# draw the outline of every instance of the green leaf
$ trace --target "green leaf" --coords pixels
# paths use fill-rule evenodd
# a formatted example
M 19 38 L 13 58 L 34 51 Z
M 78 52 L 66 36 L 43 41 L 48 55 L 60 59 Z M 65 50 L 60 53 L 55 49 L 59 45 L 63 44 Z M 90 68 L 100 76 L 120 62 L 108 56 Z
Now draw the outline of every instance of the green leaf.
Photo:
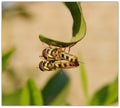
M 21 105 L 30 105 L 31 103 L 31 99 L 29 98 L 31 98 L 30 94 L 31 96 L 30 92 L 29 88 L 30 90 L 28 82 L 24 87 L 21 94 L 21 100 L 20 101 Z
M 66 47 L 70 46 L 70 47 L 74 45 L 78 42 L 83 39 L 86 33 L 86 24 L 83 16 L 81 7 L 79 3 L 75 2 L 66 2 L 64 3 L 71 13 L 73 20 L 73 25 L 72 29 L 73 33 L 72 35 L 73 35 L 70 42 L 64 42 L 56 40 L 51 39 L 46 37 L 42 35 L 39 35 L 39 39 L 43 42 L 49 45 L 51 45 L 61 47 Z
M 73 31 L 72 35 L 73 33 L 73 36 L 77 36 L 75 35 L 79 32 L 81 23 L 81 10 L 80 12 L 81 8 L 80 6 L 79 8 L 79 4 L 76 2 L 65 2 L 65 4 L 70 11 L 74 22 L 73 23 L 73 28 L 72 26 Z
M 31 79 L 30 78 L 27 82 L 27 83 L 23 89 L 21 95 L 21 102 L 20 100 L 21 105 L 43 105 L 42 95 L 38 88 L 36 87 L 35 82 Z
M 109 94 L 106 101 L 105 100 L 105 105 L 108 105 L 118 102 L 118 76 L 109 86 L 109 90 L 108 94 Z
M 11 55 L 14 53 L 15 49 L 16 48 L 11 48 L 9 51 L 2 55 L 2 70 L 3 72 L 6 68 L 10 59 Z
M 2 94 L 2 104 L 3 106 L 7 106 L 20 105 L 19 101 L 20 103 L 20 97 L 21 91 L 20 90 L 13 93 L 9 94 Z
M 49 45 L 51 45 L 61 47 L 67 47 L 71 45 L 74 45 L 76 43 L 74 42 L 64 42 L 56 40 L 51 39 L 46 37 L 42 35 L 39 35 L 39 39 L 43 42 Z
M 57 105 L 61 105 L 65 104 L 65 100 L 67 95 L 67 90 L 69 82 L 69 78 L 68 77 L 64 72 L 63 70 L 60 70 L 49 80 L 48 81 L 44 88 L 43 87 L 42 92 L 45 106 L 46 105 L 50 105 L 50 104 L 54 105 L 52 104 Z
M 108 87 L 109 89 L 108 85 L 107 85 L 103 87 L 95 93 L 90 102 L 89 105 L 104 105 L 105 100 L 106 101 L 108 93 Z
M 58 95 L 50 104 L 51 105 L 62 105 L 63 106 L 64 105 L 68 105 L 66 101 L 66 98 L 68 94 L 69 86 L 70 85 L 66 85 L 64 88 Z
M 94 94 L 89 104 L 90 105 L 110 105 L 118 102 L 118 78 L 116 78 L 115 81 L 114 81 L 111 83 L 103 87 Z
M 89 101 L 88 89 L 87 78 L 86 71 L 84 65 L 84 63 L 80 63 L 79 70 L 80 70 L 80 74 L 82 85 L 83 90 L 86 102 L 87 104 Z M 83 59 L 81 58 L 83 57 L 79 56 L 79 61 Z M 80 55 L 80 54 L 79 53 L 79 55 Z

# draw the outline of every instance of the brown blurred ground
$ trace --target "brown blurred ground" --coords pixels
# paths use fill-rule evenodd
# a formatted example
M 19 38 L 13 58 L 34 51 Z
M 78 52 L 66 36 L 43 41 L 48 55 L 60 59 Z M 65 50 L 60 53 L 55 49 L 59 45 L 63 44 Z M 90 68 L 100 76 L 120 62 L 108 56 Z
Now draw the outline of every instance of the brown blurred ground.
M 39 34 L 42 34 L 46 36 L 51 38 L 56 39 L 63 41 L 70 41 L 72 34 L 72 18 L 69 12 L 65 6 L 60 2 L 38 2 L 34 3 L 25 3 L 25 5 L 31 14 L 33 14 L 33 20 L 26 20 L 21 18 L 17 18 L 7 21 L 3 19 L 2 29 L 3 33 L 2 34 L 2 47 L 3 53 L 12 46 L 16 46 L 17 50 L 11 60 L 10 66 L 17 71 L 15 73 L 22 82 L 17 86 L 22 87 L 28 78 L 30 77 L 34 78 L 39 88 L 42 88 L 50 76 L 54 74 L 54 72 L 46 72 L 42 73 L 37 67 L 40 61 L 39 55 L 40 55 L 43 48 L 48 45 L 43 46 L 38 37 Z M 87 26 L 87 33 L 85 37 L 82 41 L 78 43 L 71 49 L 71 53 L 78 55 L 78 50 L 83 55 L 84 61 L 87 73 L 89 95 L 91 96 L 98 89 L 104 85 L 108 83 L 114 79 L 118 72 L 118 2 L 82 2 L 81 4 L 83 12 Z M 78 67 L 73 69 L 66 70 L 71 79 L 71 85 L 69 95 L 67 101 L 73 105 L 85 105 L 84 97 L 82 89 L 80 76 Z M 3 85 L 3 92 L 10 92 L 14 91 L 15 87 L 7 76 L 7 74 L 3 73 L 2 81 Z

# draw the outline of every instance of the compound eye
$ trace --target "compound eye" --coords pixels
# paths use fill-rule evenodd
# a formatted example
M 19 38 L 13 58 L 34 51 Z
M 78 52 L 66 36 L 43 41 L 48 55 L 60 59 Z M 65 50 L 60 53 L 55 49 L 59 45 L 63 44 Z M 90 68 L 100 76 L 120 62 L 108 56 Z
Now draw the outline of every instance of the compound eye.
M 39 69 L 42 71 L 44 71 L 44 66 L 45 62 L 43 61 L 42 60 L 39 64 Z
M 47 59 L 47 49 L 44 49 L 42 52 L 42 56 L 46 59 Z

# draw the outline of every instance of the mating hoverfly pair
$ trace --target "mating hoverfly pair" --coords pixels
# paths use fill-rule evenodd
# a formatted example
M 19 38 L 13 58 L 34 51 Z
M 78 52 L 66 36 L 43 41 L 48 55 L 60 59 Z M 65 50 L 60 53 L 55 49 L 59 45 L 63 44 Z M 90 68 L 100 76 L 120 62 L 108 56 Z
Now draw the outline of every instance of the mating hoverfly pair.
M 67 52 L 61 48 L 59 47 L 60 48 L 55 47 L 55 48 L 48 47 L 46 48 L 42 51 L 42 56 L 43 56 L 45 60 L 40 62 L 39 65 L 39 69 L 42 71 L 50 71 L 58 69 L 63 69 L 68 68 L 75 67 L 79 66 L 78 58 L 75 56 Z

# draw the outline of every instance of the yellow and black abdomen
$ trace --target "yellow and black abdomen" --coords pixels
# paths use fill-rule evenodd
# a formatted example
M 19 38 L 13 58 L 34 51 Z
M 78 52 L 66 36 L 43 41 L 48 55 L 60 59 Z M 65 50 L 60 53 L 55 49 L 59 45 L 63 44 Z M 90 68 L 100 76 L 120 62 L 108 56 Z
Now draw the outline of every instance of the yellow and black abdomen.
M 71 54 L 65 52 L 61 52 L 60 55 L 60 56 L 62 60 L 66 60 L 72 62 L 78 62 L 78 61 L 77 57 Z

